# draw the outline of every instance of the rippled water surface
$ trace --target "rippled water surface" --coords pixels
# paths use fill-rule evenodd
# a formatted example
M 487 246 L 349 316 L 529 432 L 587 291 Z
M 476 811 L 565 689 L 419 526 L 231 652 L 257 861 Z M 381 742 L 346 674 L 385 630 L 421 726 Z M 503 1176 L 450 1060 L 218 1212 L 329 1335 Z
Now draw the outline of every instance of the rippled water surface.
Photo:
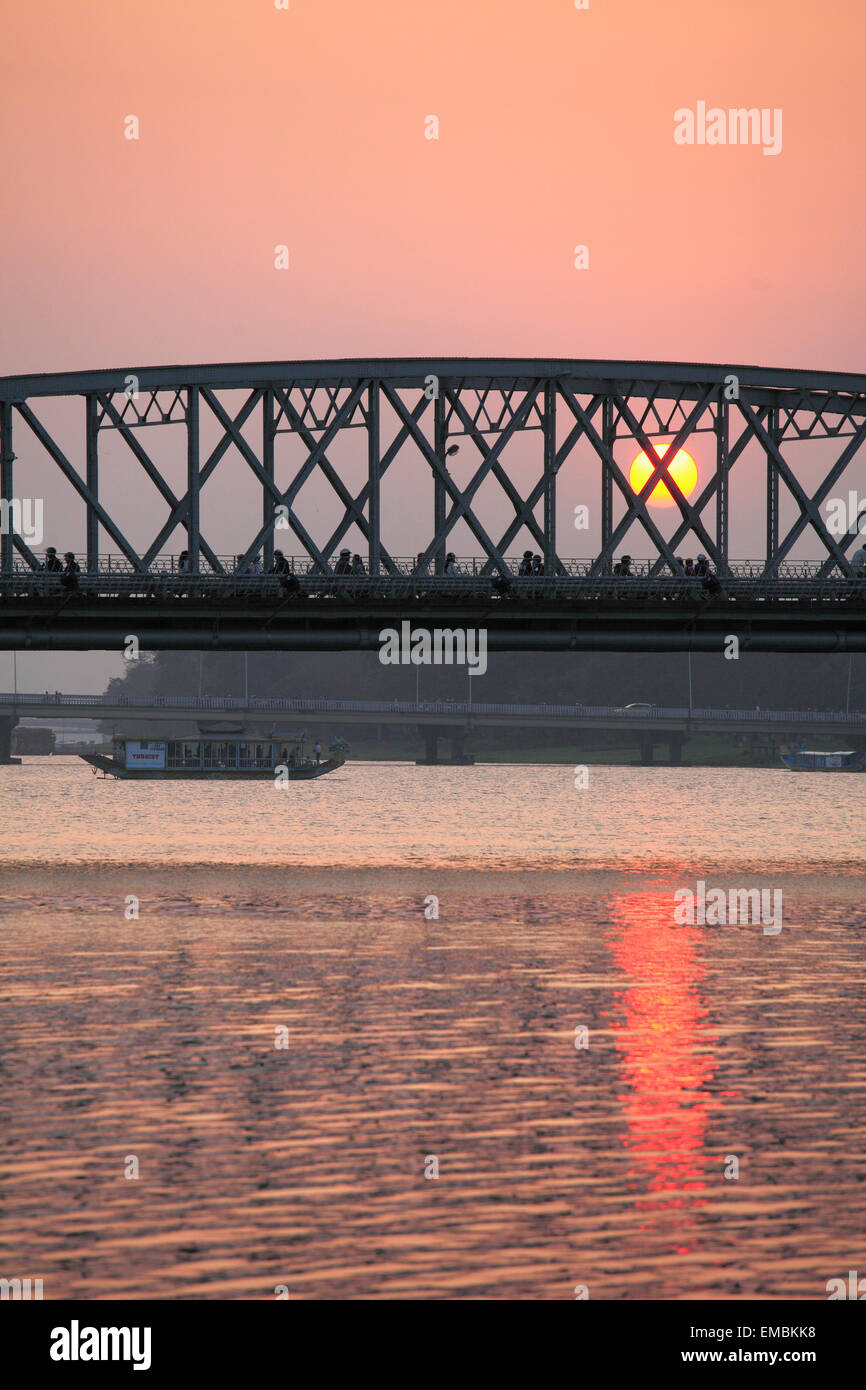
M 49 1297 L 270 1297 L 281 1283 L 296 1297 L 572 1298 L 579 1283 L 595 1298 L 826 1298 L 826 1280 L 866 1266 L 866 1164 L 864 1160 L 866 852 L 860 779 L 757 770 L 589 768 L 589 787 L 577 791 L 571 767 L 424 768 L 354 764 L 313 785 L 103 783 L 71 759 L 28 759 L 22 768 L 0 768 L 0 974 L 1 1274 L 43 1278 Z M 674 892 L 704 877 L 710 885 L 782 889 L 783 930 L 768 936 L 759 923 L 713 927 L 674 924 Z
M 449 866 L 488 871 L 499 868 L 644 867 L 726 864 L 802 871 L 805 866 L 866 869 L 863 780 L 855 776 L 794 774 L 784 769 L 590 767 L 588 787 L 576 789 L 575 769 L 566 765 L 446 767 L 352 763 L 320 780 L 277 788 L 270 782 L 123 782 L 95 777 L 80 759 L 29 759 L 22 768 L 0 768 L 0 806 L 5 818 L 0 864 L 132 862 L 159 865 L 197 863 L 372 867 Z

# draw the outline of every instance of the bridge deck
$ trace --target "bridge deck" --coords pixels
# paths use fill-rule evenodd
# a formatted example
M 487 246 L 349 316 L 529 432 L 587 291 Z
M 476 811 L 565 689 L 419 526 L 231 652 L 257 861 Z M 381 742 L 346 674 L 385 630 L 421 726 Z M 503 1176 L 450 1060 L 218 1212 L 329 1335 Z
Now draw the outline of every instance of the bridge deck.
M 425 628 L 473 628 L 485 631 L 488 650 L 692 650 L 721 651 L 732 634 L 744 651 L 866 651 L 866 580 L 845 578 L 729 578 L 707 588 L 700 581 L 667 577 L 557 576 L 507 580 L 480 576 L 434 577 L 301 575 L 291 588 L 273 576 L 173 576 L 125 573 L 83 576 L 70 588 L 57 575 L 25 574 L 0 581 L 0 649 L 122 649 L 132 633 L 144 649 L 259 649 L 378 650 L 382 631 L 407 621 Z
M 726 732 L 828 734 L 838 737 L 866 736 L 866 713 L 811 710 L 732 709 L 717 707 L 657 706 L 639 711 L 613 706 L 572 704 L 437 700 L 425 701 L 215 697 L 193 695 L 119 696 L 30 692 L 0 694 L 0 717 L 80 720 L 85 717 L 115 721 L 196 721 L 224 714 L 259 724 L 277 716 L 291 715 L 310 722 L 376 724 L 393 723 L 561 726 L 651 731 Z

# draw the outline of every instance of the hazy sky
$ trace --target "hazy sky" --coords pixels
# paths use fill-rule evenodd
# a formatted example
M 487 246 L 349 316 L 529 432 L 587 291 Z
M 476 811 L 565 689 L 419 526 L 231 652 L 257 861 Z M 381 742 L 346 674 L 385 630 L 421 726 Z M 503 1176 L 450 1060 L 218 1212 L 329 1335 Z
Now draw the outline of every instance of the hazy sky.
M 285 12 L 268 0 L 153 0 L 127 7 L 110 0 L 41 0 L 38 5 L 6 6 L 1 57 L 4 164 L 1 373 L 172 363 L 381 355 L 547 355 L 750 363 L 858 371 L 863 365 L 866 283 L 863 271 L 866 5 L 860 0 L 700 0 L 590 0 L 586 11 L 565 0 L 295 0 Z M 676 143 L 674 113 L 699 104 L 781 111 L 781 148 Z M 99 689 L 112 656 L 20 657 L 19 685 Z M 274 246 L 289 246 L 290 270 L 274 269 Z M 589 269 L 573 267 L 577 244 L 589 247 Z M 139 139 L 123 137 L 128 116 L 138 117 Z M 438 139 L 426 139 L 430 115 L 438 118 Z

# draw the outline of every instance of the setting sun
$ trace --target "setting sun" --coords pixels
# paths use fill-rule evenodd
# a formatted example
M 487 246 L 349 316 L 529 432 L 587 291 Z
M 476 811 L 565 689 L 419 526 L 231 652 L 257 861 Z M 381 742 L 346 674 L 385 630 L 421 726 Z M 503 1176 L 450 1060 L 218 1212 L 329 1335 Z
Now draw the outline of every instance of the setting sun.
M 681 448 L 666 469 L 687 498 L 697 485 L 698 475 L 697 468 L 691 456 Z M 631 486 L 635 493 L 639 492 L 651 475 L 653 468 L 645 452 L 641 452 L 631 465 L 629 480 Z M 649 495 L 649 505 L 657 507 L 670 507 L 676 505 L 671 492 L 663 481 L 659 481 Z M 657 444 L 656 449 L 661 457 L 665 456 L 670 444 Z

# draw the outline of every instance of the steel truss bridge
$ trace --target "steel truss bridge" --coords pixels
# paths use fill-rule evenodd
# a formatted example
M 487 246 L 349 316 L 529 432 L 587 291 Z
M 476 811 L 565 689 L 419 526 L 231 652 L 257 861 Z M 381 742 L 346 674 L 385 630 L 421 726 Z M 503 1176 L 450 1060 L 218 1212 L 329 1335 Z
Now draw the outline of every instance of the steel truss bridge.
M 836 490 L 854 486 L 863 473 L 860 449 L 866 439 L 866 376 L 731 366 L 554 360 L 392 359 L 146 368 L 0 378 L 0 493 L 4 506 L 0 556 L 0 648 L 119 649 L 133 633 L 144 648 L 376 649 L 380 630 L 408 618 L 422 626 L 486 628 L 490 650 L 720 650 L 731 633 L 751 650 L 866 650 L 866 587 L 850 563 L 858 527 L 833 535 L 820 510 Z M 14 467 L 22 438 L 35 445 L 78 498 L 86 541 L 80 580 L 69 586 L 39 569 L 42 559 L 10 521 L 12 500 L 29 494 L 26 469 Z M 201 527 L 201 494 L 228 453 L 243 460 L 261 501 L 261 523 L 239 539 L 233 565 L 210 544 Z M 556 482 L 580 441 L 592 449 L 600 492 L 600 549 L 583 563 L 558 553 Z M 398 473 L 411 453 L 433 484 L 426 543 L 414 576 L 383 533 L 381 486 L 389 469 Z M 751 563 L 729 557 L 730 476 L 750 444 L 757 446 L 763 462 L 749 474 L 765 505 L 765 555 Z M 165 505 L 165 521 L 146 545 L 134 540 L 142 502 L 137 488 L 109 507 L 99 447 L 107 431 L 121 440 Z M 684 494 L 652 441 L 664 438 L 668 460 L 698 432 L 713 436 L 715 466 L 694 501 Z M 175 491 L 145 446 L 148 428 L 180 426 L 185 443 L 185 486 Z M 504 457 L 508 444 L 531 431 L 539 434 L 542 456 L 534 483 L 519 489 Z M 833 440 L 835 457 L 814 491 L 805 486 L 791 457 L 791 445 Z M 46 401 L 69 397 L 80 411 L 80 442 L 70 457 L 45 421 Z M 314 473 L 328 482 L 342 511 L 337 525 L 324 526 L 300 494 Z M 614 453 L 624 438 L 653 462 L 646 483 L 635 493 Z M 338 439 L 350 432 L 364 462 L 364 484 L 351 486 L 334 457 Z M 244 573 L 258 554 L 268 572 L 284 536 L 297 551 L 292 578 Z M 675 528 L 665 536 L 648 508 L 649 495 L 663 480 L 677 509 Z M 479 553 L 446 575 L 446 555 L 457 523 L 467 526 Z M 364 575 L 336 575 L 335 556 L 350 535 L 362 537 Z M 289 433 L 305 453 L 287 485 L 275 466 L 278 438 Z M 613 574 L 614 561 L 640 535 L 651 556 L 626 581 Z M 706 553 L 715 577 L 711 586 L 685 577 L 679 558 L 685 548 Z M 467 482 L 457 485 L 448 462 L 455 445 L 469 443 L 478 459 Z M 502 532 L 493 527 L 487 480 L 495 481 L 514 515 Z M 514 549 L 522 546 L 538 551 L 542 573 L 519 577 Z M 822 557 L 812 565 L 795 564 L 792 552 L 808 532 Z M 208 451 L 201 444 L 203 417 L 216 422 L 220 441 Z M 795 520 L 781 526 L 783 489 L 796 509 Z M 184 576 L 170 575 L 181 546 L 188 553 Z

